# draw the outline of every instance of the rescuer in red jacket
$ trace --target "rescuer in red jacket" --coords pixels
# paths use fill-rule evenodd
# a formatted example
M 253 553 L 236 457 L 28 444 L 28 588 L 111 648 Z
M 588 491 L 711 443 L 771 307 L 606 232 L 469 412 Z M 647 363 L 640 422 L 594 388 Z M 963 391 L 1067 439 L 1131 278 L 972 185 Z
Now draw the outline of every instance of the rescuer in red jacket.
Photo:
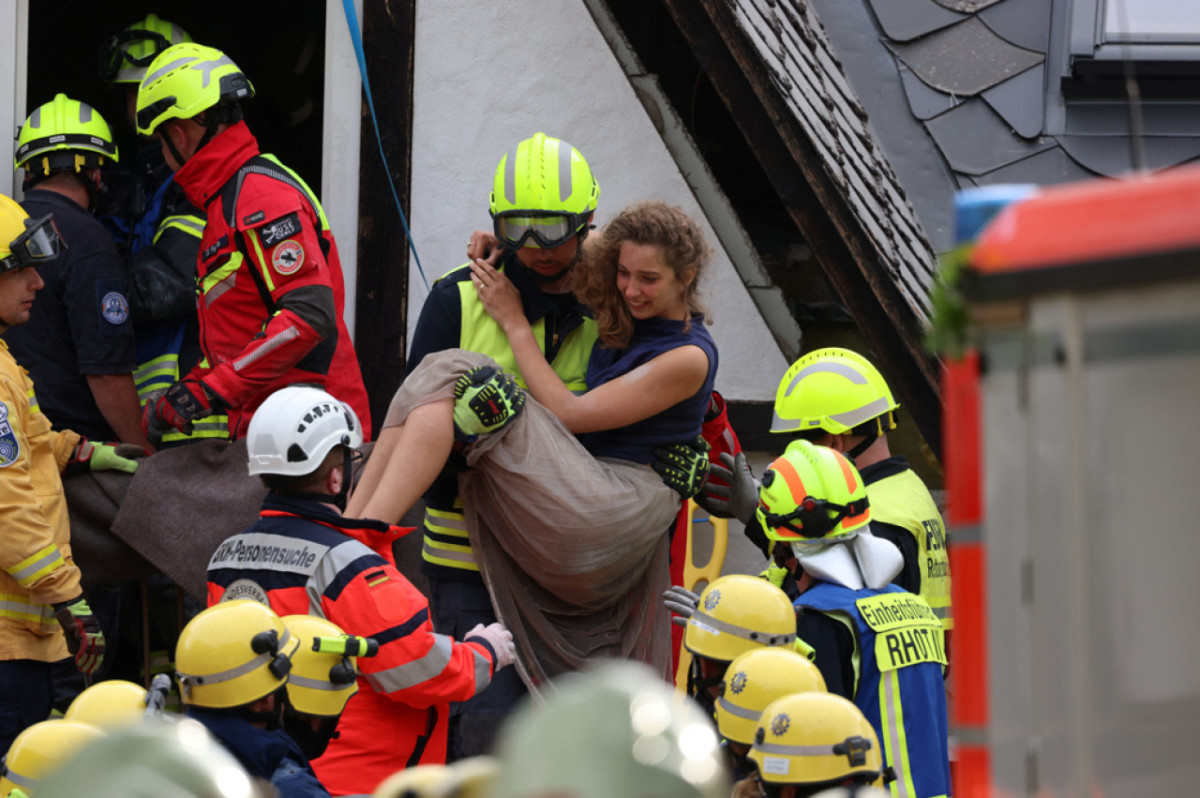
M 279 615 L 310 614 L 323 617 L 355 636 L 374 638 L 380 646 L 376 656 L 358 659 L 358 692 L 350 698 L 325 753 L 312 762 L 319 779 L 333 795 L 370 794 L 383 779 L 404 767 L 445 762 L 450 701 L 464 701 L 486 689 L 496 671 L 513 661 L 515 653 L 511 635 L 501 624 L 478 625 L 466 632 L 462 642 L 433 632 L 427 599 L 395 567 L 391 547 L 395 538 L 413 531 L 372 520 L 344 518 L 339 511 L 347 497 L 346 480 L 352 448 L 363 441 L 356 420 L 346 406 L 322 390 L 294 385 L 269 396 L 251 423 L 247 437 L 250 473 L 260 475 L 269 489 L 258 522 L 223 542 L 208 562 L 208 604 L 247 597 L 269 605 Z
M 198 313 L 203 361 L 156 400 L 146 401 L 142 424 L 153 439 L 174 428 L 190 434 L 193 422 L 221 408 L 228 411 L 231 438 L 243 437 L 256 407 L 275 389 L 301 382 L 321 385 L 356 411 L 369 438 L 370 422 L 366 394 L 351 340 L 342 318 L 344 298 L 343 278 L 334 238 L 318 201 L 301 179 L 270 155 L 263 155 L 243 119 L 239 103 L 254 96 L 254 89 L 240 69 L 219 50 L 189 42 L 168 47 L 151 63 L 137 93 L 138 133 L 158 136 L 176 181 L 193 204 L 205 210 L 207 219 L 198 260 Z

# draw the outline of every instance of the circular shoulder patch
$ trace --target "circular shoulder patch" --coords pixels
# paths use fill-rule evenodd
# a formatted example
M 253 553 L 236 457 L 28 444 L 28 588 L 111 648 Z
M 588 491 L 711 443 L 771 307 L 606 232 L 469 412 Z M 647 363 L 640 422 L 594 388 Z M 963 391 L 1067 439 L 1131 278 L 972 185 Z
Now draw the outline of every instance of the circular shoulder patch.
M 221 599 L 222 602 L 238 599 L 249 599 L 270 607 L 269 599 L 265 590 L 256 582 L 250 579 L 243 578 L 236 580 L 228 586 Z
M 275 247 L 272 254 L 272 264 L 276 272 L 282 275 L 289 275 L 298 271 L 303 264 L 305 256 L 303 247 L 297 242 L 293 240 L 286 240 Z
M 127 300 L 120 292 L 110 291 L 104 295 L 101 301 L 101 312 L 104 319 L 109 323 L 115 325 L 121 325 L 129 319 L 129 305 Z

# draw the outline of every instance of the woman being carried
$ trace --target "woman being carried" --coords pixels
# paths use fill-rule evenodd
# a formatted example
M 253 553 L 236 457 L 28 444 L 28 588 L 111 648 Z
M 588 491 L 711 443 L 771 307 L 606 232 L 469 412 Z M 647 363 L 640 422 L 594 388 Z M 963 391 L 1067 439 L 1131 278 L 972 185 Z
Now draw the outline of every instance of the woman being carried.
M 623 210 L 605 229 L 576 271 L 579 298 L 593 308 L 600 337 L 588 364 L 586 394 L 574 395 L 553 371 L 536 343 L 517 293 L 505 276 L 480 260 L 471 265 L 481 302 L 504 331 L 534 400 L 511 423 L 468 444 L 461 453 L 472 468 L 460 474 L 460 491 L 471 540 L 499 617 L 515 635 L 525 679 L 535 685 L 596 655 L 637 658 L 670 673 L 668 616 L 658 611 L 657 596 L 667 585 L 667 532 L 679 508 L 679 498 L 649 467 L 655 447 L 696 437 L 710 401 L 717 364 L 716 349 L 696 298 L 697 281 L 709 253 L 700 228 L 679 209 L 660 203 L 642 203 Z M 453 349 L 427 357 L 399 389 L 347 514 L 397 521 L 433 482 L 455 445 L 454 386 L 465 371 L 493 361 L 479 354 Z

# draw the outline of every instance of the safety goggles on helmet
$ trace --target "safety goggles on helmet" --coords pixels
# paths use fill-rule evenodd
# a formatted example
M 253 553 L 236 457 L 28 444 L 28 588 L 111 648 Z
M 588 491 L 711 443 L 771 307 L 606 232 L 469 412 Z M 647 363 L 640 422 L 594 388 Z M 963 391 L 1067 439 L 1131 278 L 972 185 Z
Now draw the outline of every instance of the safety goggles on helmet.
M 101 79 L 106 82 L 114 81 L 125 64 L 139 68 L 148 67 L 159 53 L 171 46 L 172 42 L 160 33 L 141 29 L 123 31 L 113 36 L 99 51 L 99 68 Z M 143 54 L 139 56 L 134 54 L 134 50 L 142 50 Z M 135 45 L 146 43 L 141 49 Z
M 783 514 L 770 513 L 763 508 L 762 514 L 768 528 L 774 530 L 776 538 L 799 537 L 809 539 L 823 538 L 828 535 L 846 518 L 860 515 L 869 507 L 869 499 L 865 495 L 861 498 L 844 505 L 806 495 L 791 512 Z M 776 476 L 774 471 L 768 470 L 763 477 L 764 487 Z M 781 530 L 789 530 L 790 534 Z
M 505 248 L 516 249 L 526 246 L 553 249 L 567 242 L 583 228 L 587 219 L 587 214 L 569 214 L 546 212 L 513 211 L 499 214 L 494 217 L 494 233 Z
M 0 258 L 0 273 L 18 269 L 33 267 L 53 260 L 63 251 L 67 250 L 67 245 L 62 241 L 52 215 L 49 214 L 37 220 L 25 219 L 26 230 L 9 244 L 10 254 Z

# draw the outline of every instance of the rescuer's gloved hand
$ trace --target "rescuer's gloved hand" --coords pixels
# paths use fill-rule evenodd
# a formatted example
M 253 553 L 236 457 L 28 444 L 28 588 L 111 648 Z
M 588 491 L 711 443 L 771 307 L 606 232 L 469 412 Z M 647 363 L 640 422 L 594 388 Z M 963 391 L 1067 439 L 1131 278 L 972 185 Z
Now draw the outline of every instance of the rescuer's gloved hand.
M 519 387 L 512 375 L 489 366 L 478 366 L 464 373 L 455 383 L 454 423 L 456 438 L 469 442 L 479 435 L 500 429 L 518 415 L 524 407 L 526 400 L 525 391 Z
M 681 586 L 673 585 L 662 594 L 665 608 L 674 614 L 671 620 L 675 625 L 686 626 L 688 619 L 694 614 L 699 602 L 699 596 L 693 592 Z
M 193 422 L 214 412 L 214 397 L 197 378 L 185 378 L 172 384 L 156 399 L 148 399 L 144 406 L 142 421 L 142 426 L 152 445 L 158 446 L 164 434 L 172 429 L 190 435 L 193 430 Z
M 468 642 L 475 638 L 486 642 L 494 652 L 496 657 L 493 672 L 513 663 L 516 657 L 515 646 L 511 632 L 499 622 L 495 622 L 486 626 L 479 624 L 467 632 L 464 638 L 464 642 Z
M 53 604 L 56 617 L 65 634 L 68 650 L 74 657 L 77 668 L 82 674 L 89 675 L 95 672 L 102 662 L 105 649 L 105 637 L 98 621 L 93 614 L 86 600 L 81 596 L 72 600 Z
M 63 474 L 78 473 L 85 470 L 95 471 L 114 470 L 132 474 L 138 470 L 138 463 L 131 457 L 143 455 L 142 449 L 135 445 L 95 443 L 81 437 L 71 458 L 64 467 Z
M 686 443 L 669 444 L 656 448 L 653 453 L 656 459 L 652 466 L 666 485 L 676 491 L 684 499 L 689 499 L 696 495 L 704 485 L 708 475 L 710 465 L 708 455 L 709 445 L 701 435 Z
M 781 589 L 786 578 L 790 572 L 788 568 L 783 566 L 778 566 L 771 564 L 764 571 L 760 572 L 759 577 L 769 582 L 775 586 Z
M 709 477 L 702 491 L 695 496 L 696 503 L 713 515 L 724 518 L 732 517 L 748 525 L 757 508 L 760 485 L 750 469 L 744 453 L 739 453 L 735 456 L 723 451 L 719 456 L 725 467 L 711 463 Z M 724 481 L 725 485 L 714 483 L 714 478 Z

